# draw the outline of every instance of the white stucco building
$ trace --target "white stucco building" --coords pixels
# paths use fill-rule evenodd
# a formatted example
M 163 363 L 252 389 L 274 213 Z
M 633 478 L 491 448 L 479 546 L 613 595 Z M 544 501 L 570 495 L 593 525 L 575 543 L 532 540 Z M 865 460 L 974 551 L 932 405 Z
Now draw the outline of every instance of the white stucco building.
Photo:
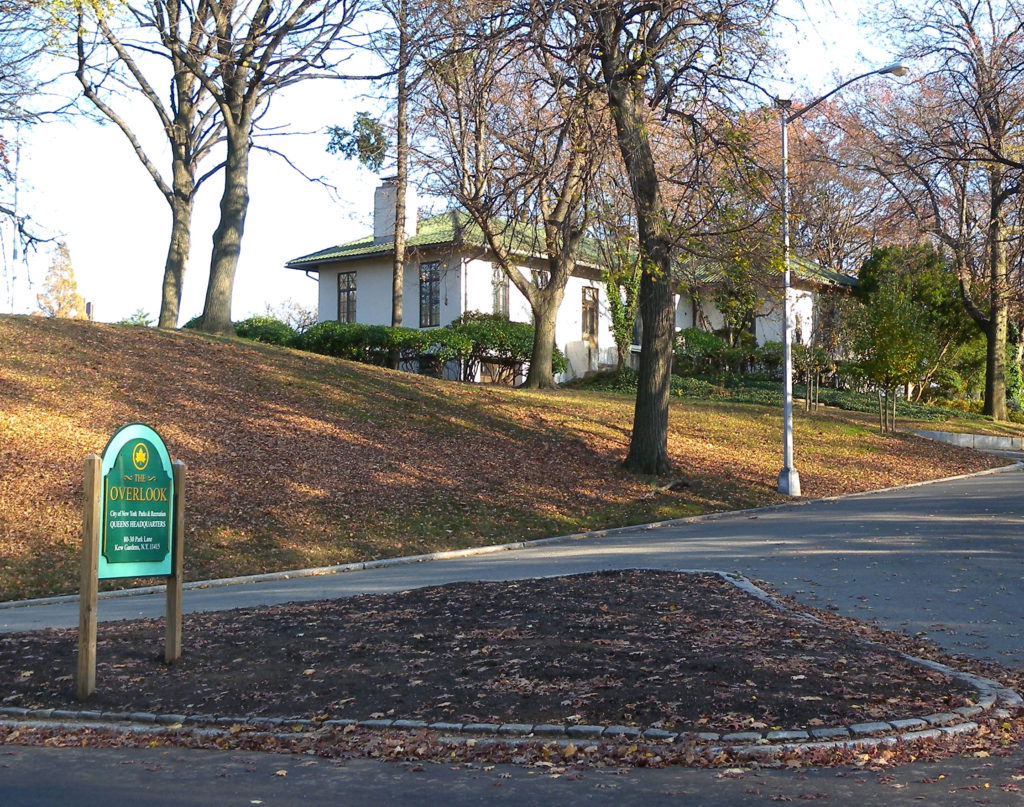
M 469 312 L 506 314 L 512 321 L 531 322 L 530 304 L 492 259 L 481 233 L 464 213 L 452 211 L 417 222 L 413 212 L 406 220 L 407 254 L 403 287 L 403 327 L 428 328 L 447 325 Z M 394 187 L 387 182 L 376 190 L 374 206 L 374 233 L 369 236 L 288 261 L 287 267 L 319 274 L 318 319 L 390 326 L 394 245 Z M 599 267 L 580 260 L 566 287 L 556 322 L 556 343 L 567 358 L 568 372 L 560 381 L 616 366 L 617 355 L 610 327 L 606 289 Z M 522 256 L 520 269 L 537 283 L 546 282 L 546 260 L 540 256 Z M 407 201 L 407 210 L 416 211 L 415 197 Z
M 850 291 L 857 285 L 858 279 L 828 270 L 812 262 L 793 257 L 791 261 L 792 276 L 790 294 L 791 309 L 795 331 L 794 340 L 810 346 L 818 326 L 819 302 L 822 294 Z M 675 325 L 677 330 L 696 327 L 715 332 L 720 331 L 726 326 L 722 314 L 714 305 L 715 288 L 722 274 L 709 267 L 704 267 L 696 273 L 695 280 L 703 292 L 695 298 L 687 294 L 676 294 Z M 760 297 L 753 323 L 753 334 L 758 347 L 769 341 L 782 342 L 783 309 L 782 302 L 782 272 L 766 275 L 761 284 Z
M 406 216 L 407 255 L 403 287 L 403 326 L 414 328 L 429 328 L 447 325 L 469 312 L 506 314 L 511 321 L 530 322 L 533 317 L 527 300 L 492 259 L 482 234 L 465 213 L 452 211 L 416 222 L 416 197 L 410 191 Z M 394 245 L 394 185 L 386 181 L 374 194 L 374 233 L 357 240 L 319 250 L 287 262 L 287 268 L 317 273 L 319 283 L 318 320 L 390 326 Z M 568 372 L 557 380 L 561 381 L 617 366 L 617 353 L 611 328 L 606 287 L 599 264 L 581 258 L 567 285 L 556 322 L 556 343 L 568 360 Z M 793 308 L 800 337 L 807 343 L 813 336 L 815 300 L 823 289 L 857 282 L 802 261 L 794 271 Z M 676 295 L 676 329 L 706 326 L 713 330 L 722 327 L 722 318 L 706 294 L 699 308 L 691 297 L 681 294 Z M 781 297 L 766 293 L 755 321 L 756 343 L 782 339 Z M 537 283 L 546 282 L 546 259 L 538 255 L 523 255 L 520 269 Z

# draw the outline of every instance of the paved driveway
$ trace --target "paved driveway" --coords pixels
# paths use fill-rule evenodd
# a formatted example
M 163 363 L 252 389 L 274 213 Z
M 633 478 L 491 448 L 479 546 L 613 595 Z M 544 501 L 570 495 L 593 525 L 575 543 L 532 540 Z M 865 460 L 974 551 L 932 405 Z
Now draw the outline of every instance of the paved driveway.
M 669 526 L 618 531 L 610 535 L 455 559 L 383 567 L 345 573 L 185 591 L 186 610 L 208 610 L 389 591 L 468 580 L 498 580 L 630 567 L 733 570 L 764 581 L 808 603 L 914 634 L 920 633 L 952 651 L 1024 667 L 1024 472 L 1017 470 L 868 495 L 808 503 Z M 0 631 L 77 625 L 77 604 L 73 603 L 0 610 Z M 164 605 L 162 594 L 100 601 L 100 620 L 161 615 Z
M 949 650 L 1020 666 L 1024 664 L 1024 473 L 1019 470 L 902 490 L 730 516 L 459 559 L 376 568 L 357 572 L 186 591 L 186 609 L 202 610 L 396 590 L 461 580 L 494 580 L 629 567 L 735 570 L 768 582 L 806 602 L 905 631 L 925 634 Z M 767 802 L 812 800 L 849 807 L 927 804 L 955 807 L 974 804 L 1022 805 L 1024 751 L 1015 748 L 1008 757 L 918 763 L 879 773 L 855 770 L 756 770 L 737 773 L 680 769 L 584 772 L 579 779 L 505 766 L 406 766 L 359 759 L 341 763 L 306 758 L 217 752 L 27 748 L 0 748 L 0 805 L 70 807 L 117 801 L 158 805 L 298 804 L 403 805 L 444 803 L 450 807 L 567 804 L 619 805 L 638 804 L 760 805 Z M 76 604 L 0 609 L 0 631 L 77 624 Z M 101 602 L 100 619 L 162 614 L 163 596 L 130 596 Z

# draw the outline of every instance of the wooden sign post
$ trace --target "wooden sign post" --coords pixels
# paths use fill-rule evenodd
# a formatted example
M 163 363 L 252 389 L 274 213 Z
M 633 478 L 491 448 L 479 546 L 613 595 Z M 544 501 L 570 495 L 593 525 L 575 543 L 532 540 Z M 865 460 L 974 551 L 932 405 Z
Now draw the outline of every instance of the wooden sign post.
M 186 465 L 180 461 L 176 461 L 172 464 L 174 488 L 173 509 L 172 574 L 167 578 L 166 589 L 165 644 L 165 663 L 171 664 L 181 656 L 182 636 L 182 595 L 185 506 L 185 477 Z
M 141 424 L 132 424 L 121 429 L 111 438 L 101 458 L 93 455 L 85 460 L 85 499 L 80 584 L 80 611 L 76 694 L 81 701 L 95 693 L 96 679 L 97 588 L 99 579 L 150 577 L 167 577 L 167 598 L 165 644 L 165 661 L 172 664 L 181 655 L 181 607 L 186 465 L 180 461 L 172 464 L 163 441 L 154 430 Z
M 84 487 L 85 497 L 80 575 L 80 604 L 76 693 L 79 700 L 87 699 L 95 690 L 95 669 L 97 634 L 97 601 L 98 579 L 97 572 L 102 483 L 100 471 L 101 459 L 95 455 L 91 455 L 85 460 Z

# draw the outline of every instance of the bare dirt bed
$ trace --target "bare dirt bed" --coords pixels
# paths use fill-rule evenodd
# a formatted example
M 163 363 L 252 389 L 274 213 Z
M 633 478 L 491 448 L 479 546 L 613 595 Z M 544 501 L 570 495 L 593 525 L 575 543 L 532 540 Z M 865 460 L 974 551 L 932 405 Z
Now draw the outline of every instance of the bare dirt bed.
M 508 583 L 463 583 L 406 592 L 186 616 L 184 657 L 170 668 L 162 663 L 162 622 L 149 620 L 100 625 L 97 693 L 86 709 L 172 713 L 366 719 L 384 717 L 457 722 L 618 724 L 674 730 L 719 731 L 808 727 L 921 715 L 966 705 L 974 694 L 958 681 L 913 664 L 891 649 L 863 642 L 841 625 L 815 624 L 752 597 L 716 576 L 633 570 Z M 72 696 L 76 631 L 50 630 L 2 637 L 0 651 L 0 696 L 8 705 L 83 708 Z

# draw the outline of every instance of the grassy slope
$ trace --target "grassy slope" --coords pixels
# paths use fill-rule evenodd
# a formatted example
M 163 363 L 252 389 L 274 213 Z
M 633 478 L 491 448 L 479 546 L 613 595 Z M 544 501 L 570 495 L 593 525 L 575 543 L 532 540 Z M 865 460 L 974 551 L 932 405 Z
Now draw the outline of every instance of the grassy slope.
M 633 401 L 623 396 L 567 392 L 537 393 L 445 382 L 274 348 L 188 333 L 33 318 L 0 318 L 0 600 L 73 591 L 77 584 L 76 556 L 81 516 L 81 462 L 90 453 L 99 453 L 117 427 L 139 420 L 157 428 L 173 457 L 188 464 L 187 578 L 194 579 L 320 565 L 508 541 L 775 502 L 781 438 L 780 414 L 773 409 L 744 405 L 673 404 L 669 452 L 687 485 L 675 492 L 658 490 L 659 481 L 631 477 L 616 467 L 627 446 Z M 795 438 L 804 496 L 815 497 L 949 475 L 996 464 L 990 457 L 907 437 L 881 439 L 870 426 L 831 412 L 816 417 L 798 412 Z

